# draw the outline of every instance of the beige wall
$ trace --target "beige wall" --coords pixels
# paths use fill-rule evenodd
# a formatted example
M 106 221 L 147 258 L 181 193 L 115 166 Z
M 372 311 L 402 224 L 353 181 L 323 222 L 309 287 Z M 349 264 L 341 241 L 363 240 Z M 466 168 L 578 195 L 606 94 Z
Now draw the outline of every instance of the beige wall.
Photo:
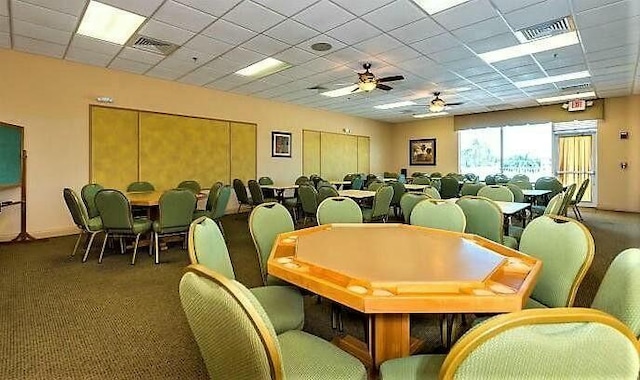
M 371 136 L 371 170 L 378 173 L 386 169 L 383 160 L 389 150 L 389 129 L 386 123 L 218 91 L 65 61 L 0 49 L 0 70 L 3 90 L 0 94 L 0 120 L 25 127 L 25 148 L 28 152 L 28 231 L 37 236 L 50 236 L 73 231 L 71 221 L 62 198 L 62 189 L 68 186 L 79 190 L 89 179 L 89 104 L 94 104 L 96 96 L 111 96 L 115 101 L 113 106 L 254 123 L 258 124 L 257 137 L 257 176 L 269 175 L 277 182 L 291 182 L 302 172 L 302 128 L 336 132 L 348 127 L 353 134 Z M 292 132 L 292 159 L 271 158 L 271 134 L 273 130 Z M 6 208 L 0 215 L 0 241 L 12 237 L 19 231 L 19 208 Z M 15 199 L 19 197 L 19 189 L 0 191 L 0 199 Z

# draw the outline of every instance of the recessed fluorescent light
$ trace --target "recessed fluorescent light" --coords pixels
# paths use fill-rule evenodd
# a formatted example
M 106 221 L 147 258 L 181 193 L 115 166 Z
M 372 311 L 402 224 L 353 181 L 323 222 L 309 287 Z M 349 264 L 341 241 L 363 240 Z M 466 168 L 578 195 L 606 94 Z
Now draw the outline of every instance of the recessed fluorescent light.
M 429 14 L 432 15 L 460 4 L 461 4 L 466 2 L 470 0 L 413 0 L 415 3 Z
M 341 88 L 321 93 L 320 95 L 326 96 L 329 97 L 338 97 L 348 95 L 354 93 L 362 92 L 362 90 L 356 85 L 352 85 L 350 86 Z
M 242 69 L 236 72 L 236 74 L 244 76 L 255 77 L 257 78 L 267 76 L 291 67 L 291 65 L 273 58 L 269 57 Z
M 548 77 L 541 78 L 530 80 L 515 82 L 514 84 L 518 87 L 528 87 L 546 84 L 566 81 L 575 79 L 579 79 L 583 78 L 590 77 L 590 72 L 586 71 L 577 72 L 564 74 Z
M 145 21 L 145 17 L 104 4 L 94 1 L 90 1 L 77 32 L 79 34 L 110 42 L 123 45 L 139 27 Z
M 479 57 L 488 63 L 492 63 L 541 52 L 555 49 L 576 44 L 579 43 L 578 34 L 574 31 L 550 37 L 544 38 L 521 44 L 488 52 L 479 54 Z
M 539 103 L 546 103 L 557 102 L 566 100 L 577 99 L 596 97 L 596 93 L 592 91 L 590 92 L 564 95 L 537 99 L 535 100 Z
M 449 113 L 447 112 L 437 112 L 435 113 L 430 113 L 413 115 L 414 118 L 424 118 L 440 116 L 446 115 Z
M 392 103 L 374 106 L 374 108 L 383 110 L 390 109 L 407 106 L 413 105 L 417 104 L 415 102 L 411 101 L 402 101 L 400 102 Z

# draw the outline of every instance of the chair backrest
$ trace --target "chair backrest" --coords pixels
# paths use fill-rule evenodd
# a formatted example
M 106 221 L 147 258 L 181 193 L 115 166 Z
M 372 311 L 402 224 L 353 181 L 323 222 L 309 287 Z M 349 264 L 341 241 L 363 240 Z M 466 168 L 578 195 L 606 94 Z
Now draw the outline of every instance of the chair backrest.
M 240 204 L 250 204 L 246 188 L 242 180 L 236 178 L 236 179 L 233 180 L 233 188 L 237 199 Z
M 208 211 L 212 211 L 215 207 L 217 201 L 220 194 L 220 189 L 224 186 L 222 182 L 215 182 L 211 187 L 209 191 L 205 208 Z
M 82 187 L 81 192 L 81 196 L 87 210 L 89 218 L 93 218 L 99 215 L 95 202 L 95 197 L 98 192 L 103 189 L 103 185 L 93 183 L 92 184 L 88 184 Z
M 424 185 L 431 185 L 431 180 L 429 177 L 423 176 L 414 177 L 414 178 L 412 182 L 413 184 Z
M 346 174 L 343 178 L 343 181 L 352 181 L 357 175 L 353 173 L 348 173 L 350 174 Z
M 586 178 L 581 184 L 576 193 L 573 203 L 577 204 L 580 203 L 588 187 L 590 182 L 590 178 Z
M 315 214 L 317 210 L 318 204 L 318 195 L 316 190 L 313 186 L 307 185 L 300 185 L 298 189 L 298 193 L 301 205 L 304 212 L 308 214 Z
M 585 226 L 575 220 L 553 215 L 545 215 L 537 218 L 530 222 L 524 230 L 520 239 L 519 251 L 542 260 L 543 266 L 537 282 L 531 296 L 536 301 L 548 307 L 569 307 L 573 305 L 578 287 L 583 279 L 592 262 L 594 254 L 594 243 L 592 235 Z
M 158 224 L 161 230 L 155 232 L 160 232 L 167 228 L 183 227 L 187 228 L 192 221 L 194 211 L 196 207 L 197 200 L 195 194 L 191 191 L 187 189 L 173 189 L 163 193 L 159 200 L 159 215 Z
M 473 173 L 467 173 L 463 175 L 465 181 L 476 183 L 479 180 L 478 175 L 477 175 Z
M 494 175 L 487 175 L 484 181 L 486 185 L 495 185 L 496 183 L 496 181 Z
M 335 197 L 339 196 L 338 192 L 334 187 L 330 185 L 331 186 L 321 186 L 318 190 L 318 203 L 320 203 L 324 200 L 330 197 Z
M 249 189 L 251 196 L 252 203 L 254 206 L 257 205 L 264 203 L 264 200 L 262 190 L 260 186 L 257 181 L 253 180 L 249 180 L 247 184 L 248 184 Z
M 360 190 L 363 188 L 364 181 L 363 180 L 360 176 L 356 176 L 356 177 L 352 179 L 351 184 L 351 189 Z
M 261 185 L 272 185 L 274 184 L 273 180 L 269 177 L 265 176 L 258 178 L 258 183 Z
M 446 199 L 458 197 L 459 193 L 459 184 L 458 179 L 452 176 L 445 176 L 440 179 L 441 186 L 440 189 L 440 194 L 442 199 Z
M 436 188 L 431 186 L 427 186 L 423 191 L 423 193 L 429 196 L 430 198 L 435 199 L 441 199 L 441 196 L 439 192 Z
M 235 274 L 224 238 L 217 224 L 212 220 L 206 217 L 200 217 L 193 221 L 190 226 L 188 236 L 188 251 L 191 264 L 199 264 L 230 279 L 235 279 Z
M 533 188 L 533 187 L 530 181 L 519 180 L 515 180 L 513 179 L 509 181 L 509 184 L 511 184 L 515 185 L 521 189 L 526 190 L 524 189 L 529 190 Z
M 112 189 L 102 189 L 95 195 L 95 204 L 97 208 L 103 224 L 103 228 L 108 232 L 124 232 L 131 231 L 133 226 L 133 219 L 131 211 L 131 207 L 129 201 L 123 193 L 118 190 Z
M 400 174 L 397 179 L 399 183 L 406 184 L 407 182 L 406 175 L 404 174 Z
M 70 188 L 63 188 L 63 197 L 74 222 L 80 229 L 87 230 L 88 219 L 88 215 L 86 209 L 84 205 L 74 190 Z
M 154 191 L 155 187 L 150 182 L 144 181 L 136 181 L 138 182 L 133 182 L 128 185 L 127 188 L 127 192 L 135 192 Z
M 543 215 L 558 215 L 560 210 L 564 195 L 563 193 L 558 193 L 552 198 L 551 199 L 545 208 Z
M 513 196 L 513 201 L 515 202 L 519 202 L 521 203 L 525 201 L 525 197 L 521 187 L 520 187 L 515 184 L 511 183 L 508 183 L 504 185 L 506 187 L 512 192 Z
M 468 195 L 475 196 L 477 195 L 479 190 L 486 185 L 479 183 L 472 183 L 468 182 L 463 184 L 460 192 L 462 197 L 463 196 Z
M 445 359 L 439 374 L 440 379 L 582 379 L 637 379 L 640 364 L 637 342 L 627 327 L 611 316 L 600 311 L 582 308 L 558 308 L 554 309 L 531 309 L 500 315 L 482 323 L 459 339 Z
M 406 188 L 404 184 L 399 182 L 391 182 L 390 185 L 393 189 L 394 193 L 393 192 L 393 197 L 391 201 L 391 205 L 395 206 L 399 206 L 401 197 L 407 192 Z
M 377 190 L 373 201 L 371 218 L 372 220 L 381 218 L 385 218 L 389 213 L 389 209 L 393 195 L 393 188 L 390 186 L 383 186 L 378 189 Z
M 502 212 L 499 206 L 493 201 L 487 198 L 482 197 L 464 196 L 459 199 L 456 203 L 462 208 L 466 218 L 466 225 L 465 232 L 475 234 L 501 244 L 503 243 L 503 226 L 504 220 Z
M 496 184 L 505 184 L 509 182 L 509 177 L 502 173 L 499 173 L 494 175 L 494 178 L 496 182 Z
M 609 267 L 605 274 L 593 301 L 591 307 L 595 309 L 601 310 L 617 318 L 628 326 L 636 337 L 640 337 L 640 248 L 629 248 L 618 254 Z
M 197 181 L 193 180 L 187 180 L 180 182 L 177 187 L 179 189 L 187 189 L 191 191 L 195 194 L 199 193 L 201 190 L 201 186 Z
M 573 198 L 574 193 L 576 189 L 576 184 L 574 183 L 570 185 L 569 185 L 566 190 L 560 207 L 559 215 L 567 216 L 567 211 L 569 204 Z
M 383 178 L 397 178 L 398 176 L 398 174 L 394 172 L 384 172 L 383 174 Z
M 316 217 L 319 225 L 335 223 L 363 223 L 363 216 L 360 206 L 353 200 L 349 198 L 336 196 L 337 197 L 330 197 L 325 199 L 318 205 Z
M 255 207 L 252 211 L 249 218 L 249 228 L 258 256 L 262 276 L 263 280 L 263 284 L 266 284 L 267 274 L 267 261 L 275 240 L 280 233 L 290 232 L 294 230 L 294 223 L 288 210 L 281 204 L 274 202 L 268 202 Z
M 231 193 L 231 187 L 228 185 L 223 185 L 219 190 L 217 199 L 216 200 L 214 208 L 212 210 L 212 218 L 217 220 L 218 219 L 225 215 Z
M 295 184 L 296 185 L 306 184 L 310 182 L 310 179 L 308 177 L 304 176 L 301 176 L 296 179 Z
M 562 191 L 563 187 L 562 183 L 556 178 L 547 176 L 548 177 L 541 177 L 536 180 L 535 185 L 535 189 L 542 190 L 551 190 L 550 196 L 553 197 L 558 193 Z
M 400 208 L 401 208 L 405 223 L 410 223 L 410 216 L 415 206 L 420 202 L 426 199 L 430 199 L 429 195 L 422 193 L 406 193 L 401 197 L 400 204 Z
M 180 281 L 179 290 L 180 300 L 188 322 L 199 348 L 210 378 L 215 379 L 284 379 L 281 354 L 275 331 L 263 308 L 250 291 L 237 281 L 231 280 L 199 265 L 190 265 Z
M 488 185 L 483 187 L 478 191 L 477 196 L 484 197 L 495 201 L 514 202 L 514 195 L 508 187 L 500 185 Z
M 370 191 L 376 191 L 385 185 L 384 182 L 381 181 L 376 179 L 368 183 L 367 190 Z
M 530 182 L 530 178 L 527 175 L 523 174 L 516 174 L 511 178 L 510 182 L 522 181 L 531 183 Z
M 432 178 L 441 178 L 443 173 L 435 171 L 437 172 L 432 172 L 429 176 Z
M 426 227 L 451 231 L 458 232 L 464 232 L 466 225 L 466 218 L 462 209 L 454 203 L 442 200 L 427 199 L 418 203 L 411 212 L 410 221 L 412 225 L 416 225 Z

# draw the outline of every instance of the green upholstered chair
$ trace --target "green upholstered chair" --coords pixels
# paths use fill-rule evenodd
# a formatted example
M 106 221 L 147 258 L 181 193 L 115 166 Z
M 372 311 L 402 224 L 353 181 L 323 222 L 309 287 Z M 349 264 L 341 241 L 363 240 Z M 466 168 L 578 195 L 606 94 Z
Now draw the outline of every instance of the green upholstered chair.
M 135 241 L 132 258 L 131 265 L 135 264 L 136 255 L 140 236 L 150 232 L 149 249 L 150 256 L 152 252 L 152 233 L 151 235 L 152 221 L 145 219 L 134 219 L 131 211 L 131 207 L 129 201 L 123 193 L 114 189 L 103 189 L 98 192 L 95 197 L 95 203 L 101 218 L 105 232 L 105 237 L 98 262 L 102 262 L 104 251 L 108 237 L 135 237 Z
M 275 200 L 276 198 L 276 194 L 274 189 L 261 188 L 262 194 L 265 202 L 268 201 Z M 257 181 L 259 185 L 274 185 L 274 182 L 270 177 L 266 176 L 262 176 Z
M 222 182 L 215 182 L 211 187 L 208 194 L 207 199 L 204 210 L 195 210 L 193 215 L 193 219 L 197 219 L 198 217 L 205 216 L 212 218 L 213 210 L 215 206 L 220 193 L 220 190 L 223 186 Z
M 195 194 L 197 194 L 202 190 L 201 186 L 197 181 L 193 180 L 187 180 L 180 182 L 177 187 L 179 189 L 186 189 L 191 191 Z
M 546 215 L 535 219 L 528 224 L 523 233 L 520 241 L 519 250 L 524 253 L 541 260 L 543 265 L 535 287 L 526 306 L 527 308 L 544 307 L 568 307 L 573 306 L 577 290 L 591 264 L 594 254 L 594 243 L 592 235 L 586 227 L 573 219 L 552 215 Z
M 516 174 L 511 178 L 510 182 L 521 181 L 529 182 L 530 184 L 530 179 L 527 175 L 523 174 Z
M 425 173 L 417 171 L 411 174 L 411 177 L 415 178 L 418 177 L 425 176 Z
M 548 197 L 549 198 L 553 197 L 559 192 L 563 191 L 563 186 L 561 182 L 555 177 L 545 176 L 546 177 L 541 177 L 537 179 L 535 183 L 534 188 L 538 190 L 550 190 L 551 192 Z
M 220 189 L 216 202 L 213 208 L 212 207 L 210 218 L 214 220 L 224 235 L 224 230 L 222 222 L 222 218 L 226 213 L 232 190 L 229 185 L 223 185 Z
M 235 280 L 235 275 L 227 247 L 221 232 L 215 223 L 210 218 L 202 217 L 192 222 L 189 232 L 189 238 L 188 247 L 191 264 L 199 264 L 230 279 Z M 303 300 L 299 290 L 289 286 L 259 286 L 251 290 L 265 309 L 278 333 L 293 329 L 301 329 L 304 322 Z
M 416 178 L 415 176 L 412 182 L 413 184 L 424 185 L 431 185 L 431 180 L 429 177 L 423 176 L 417 176 Z
M 82 187 L 81 192 L 81 196 L 86 208 L 88 215 L 90 219 L 100 215 L 95 204 L 95 197 L 98 192 L 103 189 L 102 185 L 94 183 L 88 184 Z
M 524 190 L 528 190 L 533 189 L 533 186 L 530 181 L 518 180 L 511 179 L 508 184 L 512 184 L 517 186 L 521 189 Z
M 521 187 L 520 187 L 513 183 L 508 183 L 503 186 L 507 187 L 512 193 L 513 195 L 513 202 L 517 202 L 521 203 L 525 201 L 525 197 Z
M 383 174 L 383 178 L 388 178 L 397 179 L 398 175 L 397 173 L 393 172 L 384 172 Z
M 558 215 L 564 195 L 563 193 L 559 193 L 554 196 L 549 202 L 542 212 L 542 215 Z M 510 225 L 509 228 L 509 236 L 513 237 L 519 242 L 524 231 L 524 228 L 517 226 Z M 541 214 L 536 214 L 534 209 L 532 217 L 537 217 Z
M 636 379 L 640 368 L 637 342 L 628 327 L 610 315 L 597 310 L 578 308 L 557 308 L 559 309 L 527 310 L 496 316 L 467 332 L 452 348 L 448 355 L 422 355 L 390 360 L 382 364 L 380 370 L 382 380 L 410 380 L 443 379 L 448 380 L 497 379 Z
M 503 228 L 504 218 L 500 207 L 493 201 L 487 198 L 482 197 L 464 196 L 456 202 L 462 209 L 466 217 L 466 225 L 465 232 L 475 234 L 504 245 L 510 248 L 516 249 L 518 245 L 517 240 L 509 236 L 504 236 L 504 232 Z
M 153 222 L 152 226 L 155 245 L 155 263 L 159 265 L 159 256 L 160 252 L 159 247 L 159 238 L 165 236 L 184 235 L 185 246 L 186 246 L 187 234 L 192 221 L 197 201 L 195 194 L 191 191 L 187 189 L 173 189 L 163 193 L 159 200 L 159 219 Z
M 381 181 L 376 179 L 376 180 L 371 181 L 367 186 L 367 190 L 370 191 L 376 191 L 380 188 L 386 185 L 385 184 L 383 181 Z
M 605 312 L 615 317 L 629 327 L 635 336 L 640 338 L 640 248 L 629 248 L 618 254 L 609 267 L 603 278 L 592 304 L 591 307 Z
M 500 185 L 488 185 L 483 187 L 478 191 L 477 196 L 487 198 L 495 201 L 514 202 L 514 195 L 508 187 Z
M 429 195 L 422 193 L 412 193 L 408 192 L 410 193 L 405 193 L 402 197 L 400 201 L 400 206 L 403 216 L 405 224 L 410 222 L 410 216 L 414 207 L 420 202 L 426 199 L 430 199 Z
M 317 210 L 316 218 L 319 225 L 335 223 L 363 223 L 363 216 L 360 206 L 352 199 L 340 196 L 327 198 L 320 203 Z
M 441 186 L 440 187 L 440 195 L 442 199 L 455 198 L 459 196 L 459 183 L 458 179 L 452 176 L 445 176 L 440 179 Z
M 480 183 L 475 183 L 467 182 L 462 185 L 461 190 L 460 192 L 461 196 L 471 195 L 472 196 L 476 196 L 481 188 L 485 186 L 484 184 Z
M 335 187 L 331 186 L 321 186 L 318 190 L 318 203 L 320 203 L 324 200 L 331 197 L 335 197 L 339 196 L 339 194 Z
M 510 180 L 510 178 L 504 174 L 503 173 L 499 173 L 494 175 L 494 178 L 496 182 L 496 184 L 505 184 L 509 182 Z
M 423 191 L 423 193 L 429 196 L 430 198 L 435 199 L 441 199 L 441 196 L 439 192 L 435 187 L 431 186 L 427 186 Z
M 395 217 L 399 216 L 400 206 L 400 201 L 403 195 L 407 192 L 406 188 L 404 184 L 400 182 L 392 182 L 389 184 L 393 189 L 393 197 L 391 201 L 391 207 L 393 207 Z
M 479 176 L 473 173 L 467 173 L 465 174 L 464 175 L 464 181 L 467 182 L 477 183 L 479 180 Z
M 363 188 L 364 182 L 362 178 L 363 177 L 357 176 L 351 182 L 351 189 L 360 190 Z
M 495 185 L 496 183 L 496 181 L 494 175 L 487 175 L 484 181 L 486 185 Z
M 560 208 L 558 215 L 567 216 L 567 213 L 570 201 L 572 200 L 576 189 L 576 185 L 577 184 L 573 183 L 566 188 Z
M 197 265 L 191 265 L 180 281 L 179 292 L 182 306 L 208 372 L 210 379 L 271 379 L 275 380 L 294 379 L 323 380 L 335 379 L 352 380 L 367 380 L 367 370 L 360 361 L 330 343 L 305 332 L 297 330 L 290 330 L 278 333 L 266 309 L 253 294 L 240 283 Z
M 368 188 L 369 184 L 374 181 L 379 181 L 378 177 L 376 175 L 369 173 L 371 174 L 367 174 L 365 178 L 364 176 L 364 183 L 363 187 L 366 188 Z
M 271 285 L 282 284 L 282 281 L 267 274 L 267 261 L 277 236 L 282 233 L 290 232 L 294 230 L 294 223 L 287 209 L 282 205 L 276 202 L 270 202 L 261 204 L 253 209 L 249 218 L 249 230 L 257 252 L 260 266 L 261 273 L 264 285 Z
M 71 256 L 74 256 L 78 247 L 82 237 L 85 233 L 89 234 L 89 240 L 82 261 L 86 262 L 90 250 L 94 239 L 97 234 L 103 231 L 102 221 L 99 215 L 90 219 L 84 204 L 73 189 L 65 188 L 63 191 L 63 197 L 75 224 L 80 230 L 74 249 Z
M 262 189 L 256 180 L 249 180 L 247 184 L 248 184 L 249 191 L 251 195 L 251 203 L 253 207 L 261 204 L 267 202 L 275 201 L 275 199 L 265 199 L 263 195 Z
M 247 194 L 247 190 L 242 180 L 236 178 L 233 181 L 233 187 L 238 203 L 238 207 L 237 212 L 238 214 L 243 206 L 248 206 L 252 210 L 253 205 Z
M 393 197 L 393 187 L 386 185 L 381 187 L 377 190 L 373 200 L 372 208 L 365 208 L 362 210 L 363 214 L 363 219 L 367 222 L 381 221 L 386 223 L 388 217 L 391 201 Z
M 435 171 L 437 172 L 432 172 L 429 176 L 429 177 L 434 178 L 441 178 L 443 173 Z
M 573 210 L 574 214 L 578 220 L 582 221 L 583 219 L 578 207 L 578 205 L 581 201 L 590 183 L 590 179 L 586 178 L 581 184 L 575 195 L 574 199 L 569 201 L 569 205 Z
M 466 225 L 466 218 L 462 209 L 457 204 L 441 200 L 427 199 L 418 203 L 411 212 L 410 221 L 412 225 L 458 232 L 464 232 Z
M 144 181 L 136 181 L 138 182 L 133 182 L 128 185 L 126 191 L 129 192 L 142 192 L 155 191 L 155 187 L 150 182 Z
M 306 224 L 309 217 L 315 218 L 317 210 L 318 204 L 318 194 L 316 190 L 313 186 L 307 185 L 300 185 L 298 189 L 298 193 L 300 200 L 303 219 L 303 225 Z

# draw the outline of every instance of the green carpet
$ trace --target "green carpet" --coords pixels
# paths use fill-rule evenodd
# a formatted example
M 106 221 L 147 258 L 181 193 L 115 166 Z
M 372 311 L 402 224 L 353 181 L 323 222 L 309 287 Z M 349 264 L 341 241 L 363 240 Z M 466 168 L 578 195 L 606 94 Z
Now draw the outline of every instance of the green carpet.
M 69 258 L 76 237 L 69 236 L 24 244 L 0 245 L 0 354 L 3 362 L 0 368 L 0 379 L 207 379 L 207 374 L 179 303 L 178 285 L 183 269 L 188 263 L 187 253 L 177 244 L 162 252 L 161 265 L 155 265 L 146 248 L 140 250 L 136 266 L 129 265 L 130 251 L 123 255 L 110 251 L 101 265 L 97 263 L 101 238 L 96 243 L 87 263 L 81 263 L 82 252 Z M 628 247 L 640 247 L 640 215 L 585 210 L 586 224 L 593 233 L 596 243 L 596 257 L 578 293 L 577 306 L 589 305 L 608 265 L 618 252 Z M 247 214 L 226 216 L 223 221 L 237 278 L 248 286 L 257 286 L 260 282 L 257 258 L 247 227 Z M 306 297 L 306 313 L 305 330 L 327 339 L 333 336 L 330 324 L 330 306 L 328 302 L 317 304 L 314 297 Z M 439 338 L 434 317 L 417 315 L 412 321 L 412 334 L 428 339 L 425 352 L 436 348 Z M 361 338 L 363 334 L 362 319 L 355 313 L 345 313 L 345 330 Z

